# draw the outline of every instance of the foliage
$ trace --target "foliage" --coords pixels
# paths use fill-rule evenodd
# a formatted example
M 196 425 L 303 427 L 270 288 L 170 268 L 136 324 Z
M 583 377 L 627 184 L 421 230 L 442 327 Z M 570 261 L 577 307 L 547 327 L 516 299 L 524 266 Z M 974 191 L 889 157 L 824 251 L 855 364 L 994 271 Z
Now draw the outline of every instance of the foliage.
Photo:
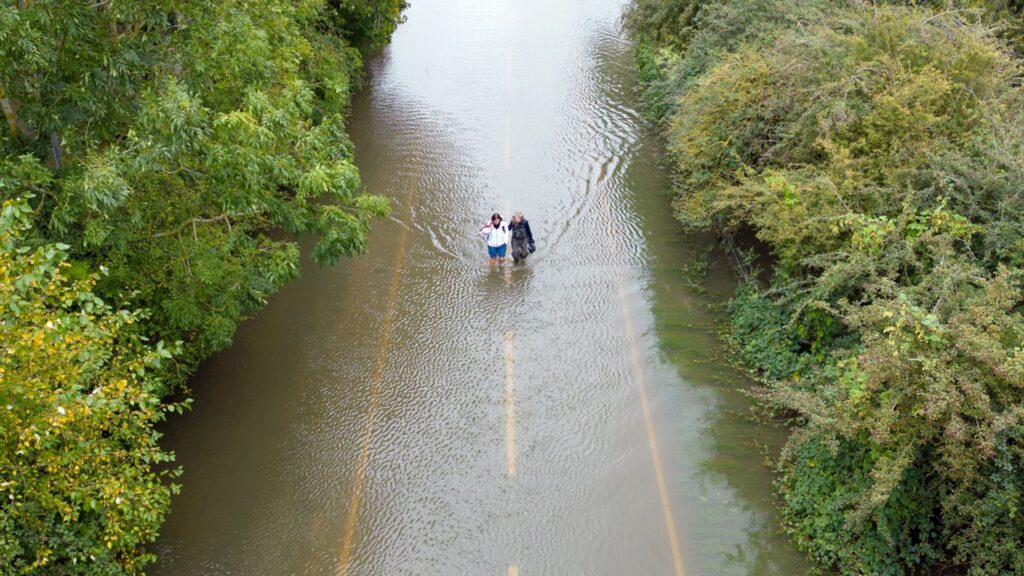
M 932 499 L 937 488 L 921 467 L 908 469 L 888 498 L 871 512 L 870 516 L 850 522 L 850 513 L 875 483 L 872 472 L 881 457 L 868 443 L 845 437 L 820 438 L 812 437 L 796 446 L 793 456 L 794 467 L 814 473 L 786 475 L 780 485 L 791 530 L 800 546 L 810 550 L 814 558 L 825 565 L 841 564 L 846 572 L 879 575 L 905 575 L 908 566 L 917 566 L 940 559 L 940 539 L 930 507 L 922 507 L 921 498 Z
M 754 0 L 703 3 L 694 22 L 669 41 L 654 4 L 672 10 L 668 0 L 640 0 L 629 24 L 644 46 L 639 55 L 651 98 L 660 106 L 678 176 L 677 215 L 686 225 L 729 233 L 748 228 L 771 250 L 776 262 L 770 287 L 743 286 L 732 305 L 733 336 L 746 364 L 763 375 L 765 404 L 792 419 L 793 434 L 779 461 L 785 517 L 795 540 L 819 560 L 849 574 L 905 574 L 939 563 L 957 563 L 974 575 L 1024 572 L 1024 523 L 1020 518 L 1024 384 L 1024 207 L 1019 193 L 1024 186 L 1024 119 L 1019 58 L 1010 47 L 1017 20 L 999 20 L 1019 9 L 1009 4 L 935 2 L 930 6 L 794 3 Z
M 181 410 L 181 404 L 163 404 L 159 396 L 160 384 L 153 374 L 163 362 L 171 361 L 176 348 L 149 344 L 134 327 L 146 317 L 141 313 L 113 309 L 92 292 L 96 276 L 72 279 L 64 244 L 47 244 L 32 248 L 24 245 L 30 210 L 26 202 L 8 200 L 0 212 L 0 406 L 0 499 L 0 561 L 5 573 L 100 574 L 138 573 L 151 556 L 141 553 L 142 546 L 153 539 L 165 513 L 173 487 L 165 481 L 178 475 L 175 470 L 155 472 L 151 466 L 171 461 L 174 456 L 159 449 L 153 425 L 169 411 Z
M 625 14 L 624 20 L 626 27 L 644 38 L 648 44 L 673 49 L 682 49 L 690 41 L 695 30 L 695 21 L 709 2 L 699 0 L 637 0 Z
M 334 30 L 338 32 L 354 46 L 364 50 L 373 50 L 387 43 L 398 24 L 402 22 L 401 12 L 409 6 L 405 0 L 329 0 L 329 9 L 325 14 L 324 23 Z
M 312 256 L 323 265 L 364 249 L 370 221 L 388 212 L 384 198 L 363 194 L 342 119 L 361 57 L 341 39 L 325 33 L 320 25 L 335 9 L 319 2 L 155 2 L 99 5 L 42 1 L 0 9 L 1 78 L 12 111 L 12 133 L 2 142 L 6 153 L 0 173 L 0 196 L 7 198 L 32 190 L 37 198 L 33 215 L 40 237 L 66 242 L 74 259 L 110 267 L 97 289 L 110 298 L 128 298 L 153 312 L 148 324 L 152 337 L 187 341 L 186 366 L 227 345 L 239 320 L 297 272 L 297 245 L 267 234 L 272 229 L 318 237 Z
M 15 351 L 0 393 L 11 408 L 2 418 L 4 490 L 25 505 L 0 512 L 0 564 L 33 573 L 102 574 L 136 573 L 149 559 L 141 547 L 153 538 L 167 507 L 169 485 L 151 466 L 167 459 L 157 448 L 152 426 L 171 405 L 158 403 L 205 357 L 229 344 L 237 323 L 298 272 L 300 236 L 315 240 L 310 256 L 323 266 L 365 250 L 370 222 L 389 213 L 387 200 L 363 191 L 343 119 L 360 76 L 363 54 L 387 42 L 405 5 L 401 0 L 271 0 L 256 3 L 239 0 L 133 0 L 128 2 L 35 0 L 0 5 L 0 103 L 6 122 L 0 132 L 0 201 L 5 202 L 3 286 L 6 303 L 3 346 Z M 41 435 L 24 455 L 11 438 L 30 428 Z M 19 348 L 7 343 L 53 336 L 52 349 Z M 168 363 L 166 347 L 146 342 L 183 342 Z M 63 470 L 56 464 L 81 458 L 81 469 Z M 26 373 L 31 362 L 46 371 Z

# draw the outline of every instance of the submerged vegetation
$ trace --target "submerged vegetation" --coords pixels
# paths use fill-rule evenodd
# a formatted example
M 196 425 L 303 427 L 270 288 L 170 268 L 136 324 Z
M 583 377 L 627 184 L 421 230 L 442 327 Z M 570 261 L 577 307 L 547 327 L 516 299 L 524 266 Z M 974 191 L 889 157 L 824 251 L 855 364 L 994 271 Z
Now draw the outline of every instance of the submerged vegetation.
M 322 265 L 364 250 L 370 221 L 388 212 L 386 199 L 362 192 L 343 120 L 360 75 L 362 55 L 386 42 L 399 21 L 403 0 L 333 0 L 73 2 L 35 0 L 6 2 L 0 8 L 0 101 L 5 117 L 0 134 L 0 514 L 0 561 L 4 574 L 133 575 L 154 559 L 144 549 L 155 537 L 169 504 L 176 470 L 164 464 L 174 458 L 157 446 L 156 422 L 185 404 L 165 401 L 201 359 L 229 344 L 238 322 L 297 273 L 299 250 L 284 234 L 314 236 L 313 258 Z
M 750 282 L 739 290 L 731 308 L 732 334 L 747 365 L 762 377 L 761 401 L 791 423 L 791 437 L 778 460 L 779 490 L 787 527 L 797 544 L 822 564 L 846 574 L 907 574 L 946 564 L 975 575 L 1024 573 L 1024 92 L 1021 87 L 1024 7 L 1019 1 L 881 2 L 806 0 L 635 0 L 625 20 L 636 39 L 647 108 L 664 126 L 677 175 L 676 215 L 688 228 L 752 232 L 774 256 L 768 282 Z

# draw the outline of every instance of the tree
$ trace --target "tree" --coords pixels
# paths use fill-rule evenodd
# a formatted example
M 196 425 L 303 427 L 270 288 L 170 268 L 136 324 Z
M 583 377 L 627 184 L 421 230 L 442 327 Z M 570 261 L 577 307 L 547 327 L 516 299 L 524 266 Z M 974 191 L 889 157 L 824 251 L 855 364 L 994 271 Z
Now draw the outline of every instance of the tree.
M 160 449 L 154 424 L 184 405 L 162 403 L 158 393 L 162 386 L 154 375 L 162 363 L 172 361 L 176 347 L 148 343 L 136 329 L 146 315 L 112 308 L 91 292 L 97 277 L 89 275 L 74 280 L 64 244 L 27 245 L 30 209 L 24 200 L 7 200 L 0 211 L 0 365 L 0 500 L 0 563 L 7 573 L 88 575 L 136 573 L 152 558 L 142 547 L 154 539 L 175 487 L 168 482 L 178 474 L 174 468 L 154 469 L 173 460 L 173 455 Z
M 386 199 L 363 193 L 344 126 L 344 114 L 361 65 L 360 53 L 321 25 L 340 9 L 318 1 L 264 3 L 160 0 L 123 4 L 39 0 L 0 7 L 0 79 L 14 120 L 2 139 L 4 199 L 28 191 L 35 194 L 32 216 L 38 237 L 65 242 L 73 259 L 111 270 L 96 287 L 108 299 L 127 299 L 151 311 L 146 330 L 156 339 L 188 341 L 183 364 L 186 368 L 229 343 L 237 322 L 298 272 L 297 244 L 268 234 L 273 230 L 317 237 L 312 257 L 323 265 L 365 250 L 370 221 L 388 213 Z M 37 158 L 34 170 L 19 154 Z M 393 12 L 398 5 L 380 3 Z
M 324 266 L 366 249 L 370 222 L 389 213 L 387 200 L 363 191 L 343 119 L 361 72 L 362 52 L 383 45 L 399 21 L 402 1 L 244 0 L 133 0 L 125 1 L 21 0 L 0 4 L 0 105 L 7 123 L 0 136 L 0 424 L 0 566 L 25 574 L 136 575 L 152 557 L 143 547 L 154 539 L 175 488 L 171 455 L 159 449 L 154 424 L 184 405 L 162 401 L 206 355 L 229 344 L 237 323 L 298 272 L 298 236 L 313 236 L 312 258 Z
M 353 45 L 364 51 L 374 50 L 387 42 L 402 19 L 401 13 L 409 4 L 404 0 L 328 0 L 329 9 L 325 11 L 323 21 L 324 25 L 340 34 Z

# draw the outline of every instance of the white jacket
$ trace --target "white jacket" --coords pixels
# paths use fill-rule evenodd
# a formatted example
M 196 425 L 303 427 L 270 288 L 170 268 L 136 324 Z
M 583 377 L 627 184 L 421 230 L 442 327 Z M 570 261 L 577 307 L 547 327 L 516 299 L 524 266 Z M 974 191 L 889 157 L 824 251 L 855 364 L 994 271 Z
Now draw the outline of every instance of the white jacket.
M 480 230 L 480 234 L 490 247 L 499 247 L 508 243 L 509 237 L 509 232 L 507 222 L 502 220 L 496 228 L 489 220 Z

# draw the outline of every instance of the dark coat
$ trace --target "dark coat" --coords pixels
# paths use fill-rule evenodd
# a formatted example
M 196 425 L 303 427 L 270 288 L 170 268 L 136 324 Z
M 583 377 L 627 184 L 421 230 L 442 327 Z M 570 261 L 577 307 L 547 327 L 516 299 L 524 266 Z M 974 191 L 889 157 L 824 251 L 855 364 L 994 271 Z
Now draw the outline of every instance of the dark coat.
M 514 235 L 514 231 L 518 228 L 524 228 L 526 232 L 529 244 L 534 244 L 534 240 L 530 226 L 528 221 L 524 218 L 521 223 L 516 223 L 514 219 L 508 223 L 508 228 L 510 232 Z
M 530 253 L 534 244 L 532 234 L 528 223 L 525 219 L 520 223 L 510 222 L 508 226 L 511 238 L 511 244 L 512 256 L 515 261 L 524 260 Z

